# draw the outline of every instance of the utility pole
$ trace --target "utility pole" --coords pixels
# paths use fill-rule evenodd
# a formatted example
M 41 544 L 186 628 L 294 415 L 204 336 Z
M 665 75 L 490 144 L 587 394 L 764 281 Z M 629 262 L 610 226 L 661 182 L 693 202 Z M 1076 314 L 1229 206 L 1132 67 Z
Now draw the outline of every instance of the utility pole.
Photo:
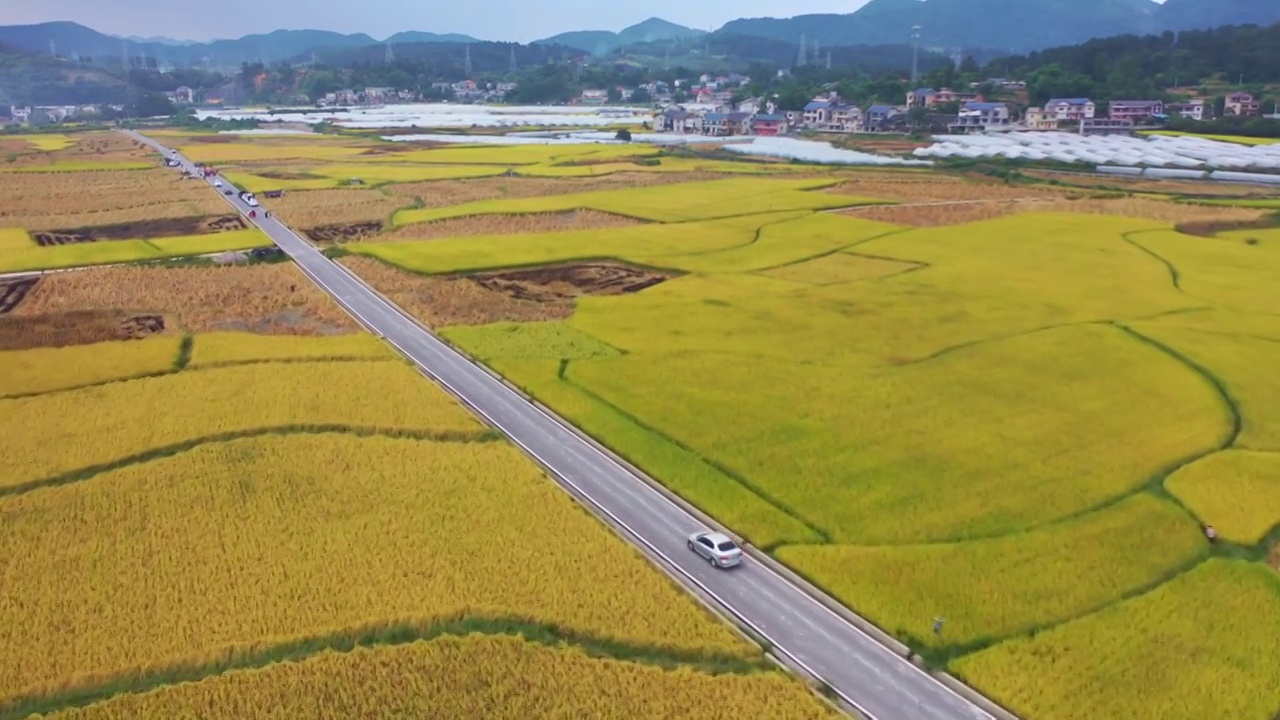
M 916 25 L 911 28 L 911 35 L 913 43 L 913 54 L 912 61 L 911 80 L 913 84 L 917 83 L 919 79 L 919 49 L 922 26 Z
M 807 64 L 806 41 L 806 37 L 803 33 L 800 39 L 797 63 L 797 67 L 803 66 Z
M 468 78 L 473 74 L 473 66 L 469 43 L 465 48 L 464 70 Z

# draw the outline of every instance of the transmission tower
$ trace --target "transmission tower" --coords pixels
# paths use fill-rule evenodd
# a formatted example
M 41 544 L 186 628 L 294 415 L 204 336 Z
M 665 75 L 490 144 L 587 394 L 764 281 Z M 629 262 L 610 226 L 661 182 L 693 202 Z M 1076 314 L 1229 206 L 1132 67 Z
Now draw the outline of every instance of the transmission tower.
M 918 82 L 919 76 L 919 51 L 922 26 L 916 25 L 911 28 L 911 34 L 913 49 L 912 62 L 911 79 L 912 83 Z
M 127 39 L 126 41 L 122 41 L 122 67 L 126 72 L 131 69 L 131 61 Z
M 815 39 L 812 44 L 810 55 L 815 63 L 820 62 L 821 58 L 820 44 L 819 40 Z
M 665 50 L 664 57 L 663 67 L 665 71 L 666 70 L 670 69 L 670 49 L 669 47 Z
M 832 70 L 832 55 L 830 50 L 828 50 L 826 56 L 826 70 Z
M 469 77 L 473 74 L 473 67 L 469 44 L 465 48 L 465 55 L 464 66 L 465 74 Z
M 518 68 L 515 49 L 516 49 L 515 43 L 510 46 L 509 68 L 509 72 L 516 73 Z
M 56 57 L 57 55 L 56 44 L 53 38 L 50 38 L 49 41 L 50 54 Z
M 392 43 L 387 42 L 385 52 L 385 63 L 389 65 L 395 63 L 395 57 Z
M 803 66 L 807 64 L 806 41 L 806 37 L 803 33 L 800 39 L 798 57 L 797 62 L 797 66 Z

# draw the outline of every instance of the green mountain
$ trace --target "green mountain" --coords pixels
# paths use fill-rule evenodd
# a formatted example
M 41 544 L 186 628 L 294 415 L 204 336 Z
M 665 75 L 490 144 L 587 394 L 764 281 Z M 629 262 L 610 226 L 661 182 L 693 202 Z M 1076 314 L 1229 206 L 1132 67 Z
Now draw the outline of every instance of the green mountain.
M 938 0 L 873 0 L 852 14 L 803 15 L 790 18 L 761 18 L 734 20 L 715 32 L 798 42 L 801 36 L 825 46 L 846 46 L 910 41 L 912 26 L 920 26 L 922 46 L 940 49 L 995 48 L 1012 52 L 1025 52 L 1044 48 L 1075 44 L 1099 37 L 1159 31 L 1162 15 L 1188 12 L 1177 9 L 1179 5 L 1190 5 L 1201 9 L 1188 15 L 1188 27 L 1207 27 L 1247 21 L 1245 9 L 1267 4 L 1274 13 L 1280 4 L 1273 0 L 1168 0 L 1169 9 L 1149 0 Z
M 1268 25 L 1280 22 L 1280 3 L 1275 0 L 1166 0 L 1158 15 L 1161 29 L 1177 31 L 1210 28 L 1225 25 L 1236 25 L 1247 24 Z
M 628 27 L 617 33 L 609 31 L 576 31 L 563 33 L 535 42 L 535 44 L 561 45 L 585 51 L 594 55 L 603 55 L 619 48 L 638 43 L 649 43 L 670 40 L 686 40 L 704 36 L 707 32 L 686 27 L 654 17 Z

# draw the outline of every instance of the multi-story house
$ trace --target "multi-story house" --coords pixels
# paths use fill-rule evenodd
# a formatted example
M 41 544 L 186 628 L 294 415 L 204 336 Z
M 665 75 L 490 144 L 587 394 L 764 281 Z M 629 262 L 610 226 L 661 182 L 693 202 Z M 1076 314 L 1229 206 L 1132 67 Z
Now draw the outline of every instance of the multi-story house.
M 1184 118 L 1196 120 L 1202 120 L 1211 119 L 1213 108 L 1206 103 L 1202 98 L 1184 103 L 1173 103 L 1166 106 L 1166 113 L 1173 115 L 1177 115 Z
M 1053 98 L 1044 107 L 1046 114 L 1057 120 L 1077 121 L 1088 118 L 1094 118 L 1096 111 L 1096 104 L 1087 98 Z
M 664 132 L 680 134 L 698 134 L 702 132 L 702 116 L 678 107 L 671 107 L 663 110 L 655 115 L 653 123 L 654 132 Z
M 608 99 L 608 91 L 600 89 L 588 89 L 582 91 L 579 100 L 583 105 L 602 105 L 606 103 Z
M 734 112 L 730 113 L 707 113 L 702 122 L 702 134 L 712 136 L 720 137 L 737 136 L 749 134 L 751 115 L 745 113 Z
M 1026 110 L 1023 123 L 1027 130 L 1056 130 L 1059 126 L 1059 121 L 1056 117 L 1049 114 L 1042 108 L 1031 107 Z
M 1136 124 L 1164 114 L 1166 109 L 1164 103 L 1158 100 L 1113 100 L 1108 103 L 1108 118 L 1116 120 L 1126 119 L 1131 120 Z
M 862 129 L 871 132 L 881 132 L 899 124 L 899 120 L 905 118 L 905 114 L 900 108 L 887 105 L 872 105 L 863 112 Z
M 995 102 L 967 102 L 962 105 L 955 122 L 948 126 L 951 131 L 960 133 L 981 132 L 998 129 L 1008 129 L 1012 124 L 1010 111 L 1007 104 Z
M 1226 96 L 1224 106 L 1224 114 L 1228 116 L 1259 116 L 1261 113 L 1261 103 L 1250 94 L 1243 92 L 1237 92 Z
M 786 116 L 781 114 L 756 114 L 751 119 L 751 130 L 752 134 L 762 136 L 776 136 L 785 134 L 788 128 Z
M 933 108 L 939 105 L 951 103 L 979 102 L 984 99 L 978 94 L 960 92 L 947 88 L 936 90 L 929 88 L 921 88 L 907 93 L 906 106 L 908 110 L 918 107 Z

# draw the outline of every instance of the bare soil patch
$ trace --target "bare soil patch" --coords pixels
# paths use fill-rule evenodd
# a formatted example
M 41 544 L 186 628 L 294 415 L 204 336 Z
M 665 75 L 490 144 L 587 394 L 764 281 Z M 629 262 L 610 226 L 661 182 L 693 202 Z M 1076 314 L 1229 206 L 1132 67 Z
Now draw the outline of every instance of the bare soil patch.
M 1280 540 L 1271 545 L 1268 561 L 1271 567 L 1280 572 Z
M 17 308 L 26 299 L 30 292 L 38 283 L 41 278 L 35 277 L 7 280 L 0 280 L 0 316 L 8 314 Z
M 428 223 L 417 223 L 402 227 L 373 239 L 390 241 L 432 239 L 465 236 L 519 234 L 625 227 L 646 224 L 639 220 L 588 209 L 579 209 L 574 211 L 547 213 L 485 215 L 452 219 Z
M 1197 220 L 1181 223 L 1176 228 L 1179 232 L 1204 237 L 1212 237 L 1220 233 L 1229 231 L 1272 228 L 1277 226 L 1276 220 L 1268 217 L 1257 220 Z
M 497 177 L 461 180 L 433 181 L 390 185 L 385 188 L 387 192 L 398 197 L 421 201 L 421 207 L 437 208 L 488 199 L 537 197 L 695 182 L 733 177 L 732 174 L 703 172 L 671 173 L 621 172 L 608 175 L 578 178 Z
M 522 300 L 541 302 L 553 302 L 572 299 L 586 295 L 614 295 L 638 292 L 668 280 L 671 275 L 614 263 L 577 263 L 525 269 L 473 274 L 470 279 L 485 288 Z
M 100 342 L 138 339 L 164 333 L 168 326 L 163 315 L 151 314 L 136 314 L 118 310 L 77 310 L 77 311 L 26 316 L 0 316 L 0 350 L 17 350 L 41 347 L 59 347 Z
M 52 246 L 115 240 L 160 238 L 212 234 L 243 230 L 249 227 L 246 221 L 239 215 L 223 215 L 211 217 L 168 218 L 71 229 L 64 229 L 36 232 L 31 234 L 39 246 Z
M 343 225 L 327 225 L 308 229 L 304 231 L 308 238 L 319 244 L 333 244 L 356 241 L 376 235 L 383 230 L 385 224 L 381 221 L 368 222 Z
M 1192 222 L 1228 223 L 1257 221 L 1266 215 L 1265 211 L 1243 208 L 1200 206 L 1139 198 L 1087 199 L 1047 198 L 987 201 L 956 201 L 933 203 L 909 203 L 891 206 L 869 206 L 838 211 L 854 217 L 906 226 L 923 227 L 955 225 L 992 219 L 1013 214 L 1061 212 L 1112 215 L 1153 220 L 1174 225 Z
M 435 328 L 453 325 L 478 325 L 504 321 L 527 322 L 563 319 L 572 315 L 576 298 L 586 295 L 599 295 L 635 292 L 666 280 L 668 276 L 611 263 L 589 263 L 477 274 L 473 276 L 421 276 L 392 267 L 368 257 L 348 256 L 339 260 L 426 325 Z
M 114 321 L 140 316 L 164 316 L 165 328 L 199 332 L 234 330 L 286 335 L 323 335 L 356 331 L 359 325 L 290 263 L 265 265 L 214 267 L 108 267 L 46 275 L 27 291 L 26 299 L 0 320 L 42 318 L 34 328 L 56 326 L 54 318 L 66 317 L 70 326 L 84 326 L 82 331 L 62 331 L 60 338 L 69 339 L 100 336 Z

